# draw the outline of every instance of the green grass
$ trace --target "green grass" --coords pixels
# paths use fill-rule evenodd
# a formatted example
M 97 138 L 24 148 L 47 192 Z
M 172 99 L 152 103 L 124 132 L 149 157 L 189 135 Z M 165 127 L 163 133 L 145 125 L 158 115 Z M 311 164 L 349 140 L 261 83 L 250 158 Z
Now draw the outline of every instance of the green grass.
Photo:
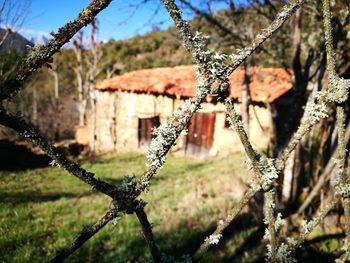
M 98 193 L 61 169 L 50 167 L 16 172 L 0 172 L 0 262 L 40 262 L 47 261 L 57 249 L 69 245 L 84 225 L 90 225 L 108 211 L 110 199 Z M 170 157 L 165 166 L 152 180 L 150 191 L 141 197 L 148 203 L 146 208 L 155 233 L 156 240 L 162 251 L 180 258 L 182 254 L 193 253 L 207 235 L 214 229 L 216 222 L 224 217 L 229 209 L 233 207 L 244 189 L 242 181 L 247 177 L 243 158 L 239 153 L 222 159 L 202 160 Z M 150 256 L 140 232 L 140 227 L 134 215 L 122 215 L 122 220 L 115 226 L 109 224 L 69 258 L 67 262 L 129 262 L 141 261 Z M 109 182 L 118 185 L 125 175 L 140 175 L 145 168 L 145 156 L 138 154 L 104 155 L 92 161 L 86 161 L 82 164 L 86 169 L 95 172 L 96 176 Z M 209 251 L 203 262 L 223 261 L 250 262 L 254 253 L 242 253 L 232 258 L 246 239 L 257 231 L 257 227 L 248 225 L 244 217 L 224 243 Z

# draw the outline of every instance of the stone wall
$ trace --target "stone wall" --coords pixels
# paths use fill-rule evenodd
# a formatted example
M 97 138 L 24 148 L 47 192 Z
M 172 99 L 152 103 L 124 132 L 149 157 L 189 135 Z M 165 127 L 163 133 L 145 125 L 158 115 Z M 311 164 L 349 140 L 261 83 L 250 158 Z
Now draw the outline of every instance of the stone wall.
M 139 118 L 143 118 L 159 116 L 161 124 L 172 117 L 173 112 L 185 101 L 164 96 L 157 96 L 150 94 L 139 94 L 127 92 L 105 92 L 97 91 L 96 117 L 97 119 L 97 152 L 112 152 L 141 151 L 145 152 L 147 146 L 140 146 L 138 142 L 138 122 Z M 222 104 L 214 104 L 206 102 L 202 104 L 201 112 L 216 112 L 216 118 L 213 145 L 213 149 L 209 152 L 213 155 L 225 155 L 229 153 L 243 150 L 238 137 L 232 129 L 225 128 L 225 121 L 226 117 L 225 108 Z M 250 129 L 249 134 L 253 146 L 259 149 L 263 149 L 267 147 L 269 140 L 269 128 L 271 120 L 271 114 L 267 108 L 250 105 Z M 88 118 L 87 126 L 83 127 L 77 127 L 76 138 L 79 143 L 86 144 L 91 143 L 92 131 L 91 118 Z M 179 154 L 184 154 L 185 142 L 185 137 L 181 136 L 172 151 Z M 253 111 L 253 106 L 263 128 L 261 128 Z M 237 112 L 240 113 L 240 106 L 236 105 Z

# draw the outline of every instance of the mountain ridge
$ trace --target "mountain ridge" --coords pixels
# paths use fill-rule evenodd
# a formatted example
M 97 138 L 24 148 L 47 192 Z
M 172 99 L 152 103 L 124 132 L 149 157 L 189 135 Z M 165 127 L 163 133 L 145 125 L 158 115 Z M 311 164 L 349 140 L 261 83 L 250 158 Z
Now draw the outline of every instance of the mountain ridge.
M 20 52 L 27 50 L 29 46 L 30 47 L 34 46 L 34 44 L 20 34 L 9 29 L 0 28 L 0 41 L 4 38 L 7 33 L 8 35 L 6 38 L 0 46 L 0 53 L 2 53 L 15 50 L 15 51 Z

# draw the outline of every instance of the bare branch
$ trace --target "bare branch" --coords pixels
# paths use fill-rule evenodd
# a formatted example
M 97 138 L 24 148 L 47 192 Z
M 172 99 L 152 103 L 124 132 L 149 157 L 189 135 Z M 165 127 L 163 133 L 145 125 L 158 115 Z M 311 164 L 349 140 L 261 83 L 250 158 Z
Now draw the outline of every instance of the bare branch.
M 76 237 L 75 239 L 70 246 L 60 250 L 56 252 L 56 254 L 50 261 L 50 263 L 55 263 L 62 262 L 66 259 L 78 249 L 83 245 L 93 236 L 98 232 L 117 216 L 117 211 L 115 210 L 110 210 L 100 219 L 93 225 L 90 227 L 84 227 Z
M 143 236 L 149 247 L 154 262 L 157 263 L 161 262 L 161 259 L 159 251 L 153 236 L 152 227 L 148 220 L 147 215 L 145 212 L 142 204 L 140 204 L 140 205 L 136 207 L 135 212 L 142 227 L 142 232 Z
M 305 111 L 307 111 L 309 116 L 305 121 L 305 122 L 300 125 L 297 130 L 292 136 L 287 145 L 280 153 L 278 157 L 277 157 L 275 161 L 275 165 L 278 171 L 281 171 L 284 167 L 286 161 L 289 157 L 291 153 L 299 143 L 303 136 L 310 131 L 312 127 L 322 119 L 328 117 L 328 113 L 327 106 L 329 102 L 329 96 L 332 95 L 328 92 L 323 92 L 323 91 L 317 94 L 316 103 L 312 102 L 308 103 Z
M 227 216 L 223 222 L 218 223 L 216 230 L 210 235 L 212 236 L 222 236 L 222 233 L 230 224 L 237 216 L 240 212 L 255 195 L 258 191 L 258 190 L 253 188 L 249 188 L 245 193 L 243 196 L 230 212 L 229 212 Z M 211 239 L 209 238 L 204 241 L 204 242 L 196 252 L 194 256 L 195 261 L 198 261 L 208 249 L 210 247 L 211 243 Z
M 264 193 L 265 200 L 264 205 L 264 209 L 265 217 L 264 222 L 267 226 L 268 239 L 269 243 L 267 246 L 268 247 L 267 260 L 269 262 L 279 262 L 277 252 L 279 244 L 277 236 L 277 233 L 278 229 L 276 229 L 275 225 L 276 221 L 275 214 L 275 200 L 274 202 L 275 195 L 275 191 L 272 189 L 267 192 Z
M 339 194 L 342 196 L 342 201 L 344 209 L 345 222 L 346 222 L 345 226 L 346 240 L 345 254 L 350 258 L 350 198 L 350 178 L 347 178 L 345 173 L 346 165 L 346 157 L 347 153 L 345 139 L 345 123 L 344 104 L 337 106 L 336 111 L 337 124 L 338 132 L 338 143 L 337 162 L 338 178 L 339 182 L 338 189 Z M 324 0 L 325 3 L 329 0 Z
M 328 162 L 317 182 L 310 192 L 307 197 L 298 210 L 297 213 L 301 213 L 302 212 L 308 207 L 311 202 L 318 194 L 321 189 L 327 181 L 328 181 L 335 166 L 334 158 L 336 158 L 336 154 L 338 153 L 338 147 L 340 146 L 337 146 L 332 156 Z M 350 139 L 350 123 L 349 123 L 346 129 L 345 136 L 345 145 L 347 145 Z
M 339 196 L 337 196 L 332 200 L 328 200 L 330 201 L 326 202 L 326 207 L 320 210 L 317 214 L 312 220 L 308 222 L 304 222 L 303 226 L 304 230 L 299 236 L 296 240 L 292 239 L 288 239 L 287 242 L 290 251 L 294 251 L 296 249 L 301 246 L 306 239 L 309 234 L 314 230 L 325 217 L 335 206 L 339 201 L 340 200 Z

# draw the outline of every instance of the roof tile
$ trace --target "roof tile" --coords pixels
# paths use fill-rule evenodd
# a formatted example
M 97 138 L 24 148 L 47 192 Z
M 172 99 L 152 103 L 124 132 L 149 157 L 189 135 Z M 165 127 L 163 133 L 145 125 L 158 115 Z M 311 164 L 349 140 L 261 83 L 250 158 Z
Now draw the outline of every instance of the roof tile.
M 195 95 L 197 82 L 196 75 L 196 67 L 192 65 L 188 66 L 183 66 L 159 68 L 145 69 L 129 72 L 125 74 L 101 81 L 97 85 L 96 89 L 103 91 L 126 91 L 140 93 L 150 93 L 190 98 Z M 249 69 L 251 76 L 249 87 L 250 91 L 251 100 L 255 102 L 264 102 L 271 103 L 291 89 L 292 85 L 291 77 L 287 70 L 279 68 L 268 68 L 250 67 Z M 244 77 L 244 70 L 239 68 L 230 75 L 230 97 L 241 100 L 242 88 Z

